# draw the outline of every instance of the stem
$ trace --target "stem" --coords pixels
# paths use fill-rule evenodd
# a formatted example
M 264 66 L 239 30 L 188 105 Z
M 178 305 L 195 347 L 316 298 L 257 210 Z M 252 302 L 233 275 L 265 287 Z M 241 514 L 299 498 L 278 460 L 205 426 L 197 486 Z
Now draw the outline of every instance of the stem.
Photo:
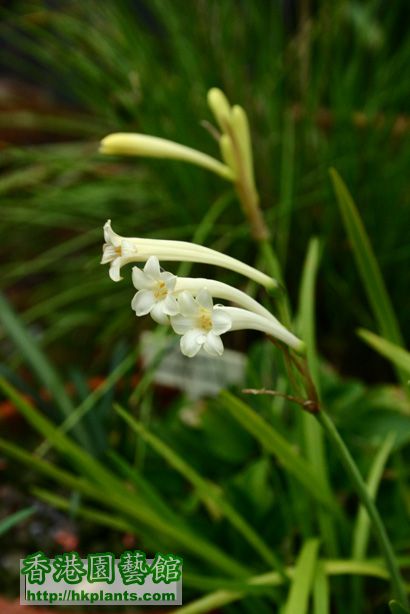
M 325 411 L 320 411 L 314 414 L 326 433 L 329 439 L 335 447 L 344 466 L 352 481 L 361 502 L 367 511 L 381 550 L 391 577 L 392 588 L 396 598 L 407 608 L 408 602 L 403 580 L 401 576 L 393 548 L 380 515 L 367 489 L 363 479 L 354 460 L 329 415 Z

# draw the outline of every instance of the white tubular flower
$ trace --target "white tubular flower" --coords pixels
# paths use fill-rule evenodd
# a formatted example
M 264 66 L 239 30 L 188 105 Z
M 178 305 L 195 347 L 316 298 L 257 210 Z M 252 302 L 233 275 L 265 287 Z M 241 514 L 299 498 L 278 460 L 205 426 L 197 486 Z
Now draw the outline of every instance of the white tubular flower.
M 245 309 L 256 313 L 274 322 L 279 326 L 282 326 L 275 316 L 271 313 L 257 301 L 245 293 L 232 286 L 216 280 L 201 278 L 196 278 L 178 277 L 176 283 L 174 292 L 177 294 L 186 291 L 196 294 L 202 289 L 208 290 L 212 297 L 232 302 Z
M 236 259 L 209 248 L 192 243 L 181 241 L 137 238 L 122 237 L 114 232 L 111 227 L 111 223 L 109 219 L 104 226 L 105 243 L 102 263 L 111 263 L 110 270 L 110 277 L 115 281 L 120 280 L 119 271 L 121 266 L 130 262 L 146 262 L 149 257 L 153 255 L 157 256 L 160 260 L 209 264 L 222 267 L 241 274 L 269 289 L 278 288 L 278 282 L 269 276 L 246 264 Z
M 305 344 L 278 322 L 274 322 L 260 315 L 241 308 L 227 307 L 221 305 L 217 307 L 220 312 L 227 315 L 230 319 L 232 323 L 230 331 L 247 329 L 260 331 L 283 342 L 298 352 L 303 353 L 305 349 Z
M 285 343 L 297 351 L 302 352 L 305 345 L 281 324 L 272 314 L 256 301 L 238 289 L 218 281 L 198 278 L 178 278 L 167 271 L 162 271 L 157 256 L 150 256 L 143 270 L 133 267 L 132 276 L 133 284 L 138 291 L 130 304 L 138 316 L 150 314 L 155 321 L 165 325 L 171 317 L 171 324 L 175 332 L 181 335 L 181 352 L 187 356 L 193 357 L 203 348 L 208 353 L 214 356 L 223 354 L 223 346 L 220 335 L 230 330 L 250 329 L 260 331 Z M 213 296 L 234 302 L 244 308 L 228 307 L 220 305 L 213 306 Z
M 201 290 L 198 294 L 196 299 L 188 292 L 183 292 L 179 295 L 178 300 L 179 308 L 181 313 L 171 317 L 171 324 L 174 330 L 177 334 L 182 335 L 180 342 L 181 352 L 188 357 L 194 357 L 202 348 L 209 354 L 213 356 L 222 356 L 224 349 L 220 335 L 231 329 L 232 322 L 229 316 L 214 306 L 210 293 L 206 290 Z
M 141 316 L 149 314 L 157 323 L 166 324 L 169 322 L 169 316 L 175 316 L 179 311 L 179 307 L 176 299 L 173 293 L 177 278 L 169 272 L 161 271 L 157 256 L 151 256 L 148 260 L 143 270 L 134 267 L 132 273 L 132 280 L 134 285 L 138 290 L 133 299 L 131 305 L 137 316 Z
M 230 168 L 218 160 L 206 154 L 191 148 L 169 140 L 157 137 L 135 133 L 115 133 L 107 136 L 101 141 L 100 153 L 110 155 L 144 156 L 158 158 L 179 160 L 191 163 L 202 167 L 213 172 L 232 182 L 235 178 Z

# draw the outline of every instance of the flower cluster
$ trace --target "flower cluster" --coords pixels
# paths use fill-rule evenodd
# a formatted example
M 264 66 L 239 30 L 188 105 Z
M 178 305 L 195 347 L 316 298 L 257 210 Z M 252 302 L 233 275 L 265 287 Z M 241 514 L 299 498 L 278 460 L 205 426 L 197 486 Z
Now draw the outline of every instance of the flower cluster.
M 143 269 L 134 266 L 132 270 L 132 282 L 137 291 L 132 300 L 131 305 L 137 316 L 149 315 L 159 324 L 170 324 L 175 333 L 181 336 L 180 345 L 182 353 L 189 357 L 193 357 L 202 349 L 212 356 L 221 356 L 224 348 L 221 336 L 229 331 L 247 329 L 260 331 L 281 341 L 297 351 L 303 351 L 303 343 L 289 331 L 263 306 L 247 294 L 227 284 L 211 279 L 182 277 L 178 277 L 162 269 L 158 260 L 198 262 L 221 266 L 236 271 L 267 287 L 275 287 L 276 281 L 255 269 L 235 259 L 205 247 L 185 242 L 121 237 L 112 230 L 110 220 L 104 225 L 104 239 L 102 264 L 110 264 L 109 274 L 113 281 L 120 281 L 120 267 L 131 262 L 145 262 Z M 213 303 L 215 298 L 230 301 L 238 306 L 234 307 Z

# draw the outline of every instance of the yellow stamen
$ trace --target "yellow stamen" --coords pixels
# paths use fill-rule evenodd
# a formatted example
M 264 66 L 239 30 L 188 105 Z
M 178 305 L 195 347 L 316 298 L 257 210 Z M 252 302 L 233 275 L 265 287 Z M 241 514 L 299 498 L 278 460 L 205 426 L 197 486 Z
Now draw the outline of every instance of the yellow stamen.
M 201 308 L 198 315 L 198 327 L 203 330 L 207 332 L 208 332 L 213 329 L 212 328 L 213 324 L 210 310 L 203 308 Z
M 161 281 L 157 282 L 156 287 L 154 291 L 154 297 L 158 300 L 162 300 L 166 298 L 168 291 L 165 282 Z

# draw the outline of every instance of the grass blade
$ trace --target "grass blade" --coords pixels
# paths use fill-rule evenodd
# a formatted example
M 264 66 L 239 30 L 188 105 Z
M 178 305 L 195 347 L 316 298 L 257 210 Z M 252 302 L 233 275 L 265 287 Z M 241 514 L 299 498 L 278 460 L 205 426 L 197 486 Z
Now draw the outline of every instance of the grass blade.
M 35 511 L 35 507 L 31 506 L 32 507 L 25 508 L 14 513 L 8 516 L 0 521 L 0 536 L 3 535 L 13 527 L 32 515 Z
M 206 506 L 217 510 L 224 515 L 229 522 L 233 525 L 244 538 L 260 555 L 267 564 L 276 568 L 286 579 L 281 562 L 254 530 L 224 497 L 223 493 L 217 485 L 204 478 L 199 474 L 182 458 L 171 448 L 152 433 L 147 431 L 143 425 L 137 421 L 121 407 L 115 404 L 115 409 L 120 415 L 139 436 L 159 454 L 194 487 L 199 497 Z
M 0 450 L 4 452 L 7 456 L 13 458 L 27 466 L 35 469 L 41 473 L 51 478 L 59 484 L 71 489 L 81 492 L 86 495 L 92 495 L 96 488 L 84 479 L 59 468 L 55 465 L 38 457 L 22 448 L 0 438 Z
M 316 539 L 305 541 L 297 561 L 287 601 L 285 607 L 284 614 L 307 614 L 308 610 L 309 600 L 310 595 L 313 588 L 313 583 L 315 576 L 319 543 Z
M 116 530 L 130 533 L 134 533 L 136 529 L 135 525 L 118 516 L 106 513 L 83 506 L 81 506 L 76 509 L 76 514 L 97 524 Z M 40 488 L 33 488 L 33 494 L 39 499 L 47 503 L 56 508 L 69 511 L 71 505 L 69 500 L 56 494 Z
M 130 368 L 135 362 L 136 358 L 134 352 L 125 358 L 105 379 L 102 383 L 81 402 L 64 421 L 58 428 L 60 432 L 65 433 L 71 430 L 74 430 L 79 421 L 89 412 L 105 393 L 109 391 Z M 49 440 L 45 440 L 36 450 L 36 454 L 43 456 L 47 453 L 52 446 L 52 444 Z
M 298 322 L 301 335 L 306 344 L 309 369 L 318 392 L 320 393 L 319 362 L 317 353 L 316 334 L 315 311 L 316 304 L 315 297 L 315 288 L 319 264 L 320 254 L 320 244 L 318 238 L 312 238 L 309 243 L 303 270 L 299 300 Z
M 141 473 L 137 471 L 118 454 L 114 451 L 107 452 L 110 459 L 118 470 L 121 476 L 130 481 L 134 484 L 138 492 L 140 492 L 149 505 L 151 507 L 160 515 L 173 523 L 180 522 L 180 520 L 174 513 L 159 493 L 150 482 L 145 479 Z
M 38 378 L 42 383 L 51 393 L 54 399 L 56 405 L 59 409 L 63 417 L 68 417 L 74 409 L 73 405 L 65 390 L 64 385 L 59 376 L 44 354 L 22 324 L 4 296 L 0 292 L 0 319 L 4 327 Z M 87 447 L 89 442 L 85 430 L 78 424 L 74 432 L 83 445 Z
M 66 436 L 46 418 L 12 386 L 7 382 L 4 378 L 0 377 L 0 388 L 4 393 L 15 405 L 18 409 L 35 429 L 48 439 L 58 451 L 68 456 L 81 473 L 98 482 L 106 488 L 113 486 L 115 487 L 119 485 L 110 472 L 105 469 L 100 463 Z
M 358 269 L 371 307 L 381 333 L 387 340 L 400 346 L 404 345 L 399 325 L 376 258 L 368 236 L 357 208 L 345 184 L 335 169 L 330 169 L 330 175 L 346 230 L 351 244 Z M 407 381 L 407 377 L 401 369 L 397 369 L 398 378 L 402 383 Z
M 373 461 L 366 484 L 370 496 L 375 500 L 380 483 L 386 463 L 393 449 L 396 437 L 395 433 L 389 433 L 380 447 Z M 366 554 L 367 546 L 369 540 L 370 526 L 369 518 L 367 513 L 363 506 L 360 506 L 356 519 L 353 535 L 353 541 L 352 554 L 353 558 L 359 560 L 364 558 Z
M 393 448 L 396 437 L 394 433 L 389 433 L 380 447 L 372 464 L 366 483 L 367 488 L 370 496 L 375 499 L 387 460 Z M 361 560 L 365 558 L 370 534 L 370 519 L 364 507 L 360 506 L 357 514 L 353 532 L 352 558 L 356 560 Z M 361 611 L 363 605 L 362 598 L 362 584 L 359 578 L 355 578 L 352 587 L 352 601 L 355 605 L 357 613 Z
M 316 568 L 316 572 L 314 580 L 313 595 L 313 614 L 329 614 L 330 610 L 330 592 L 329 581 L 322 562 L 318 561 Z
M 362 340 L 363 340 L 377 352 L 389 360 L 398 368 L 407 375 L 406 381 L 410 376 L 410 352 L 407 351 L 393 343 L 365 329 L 359 329 L 358 334 Z
M 313 238 L 309 243 L 303 271 L 300 293 L 299 308 L 299 318 L 301 337 L 306 342 L 308 367 L 320 399 L 321 393 L 319 371 L 319 362 L 316 345 L 315 304 L 315 288 L 320 256 L 320 246 L 318 238 Z M 301 412 L 302 425 L 306 450 L 306 454 L 323 486 L 323 490 L 330 495 L 331 491 L 328 473 L 323 430 L 314 418 L 306 412 Z M 324 546 L 333 557 L 337 554 L 337 542 L 335 528 L 330 515 L 322 509 L 317 511 L 320 528 L 324 539 Z
M 319 502 L 331 510 L 336 512 L 337 508 L 334 501 L 328 493 L 324 491 L 322 485 L 310 463 L 309 463 L 295 452 L 293 446 L 289 444 L 285 438 L 276 431 L 248 405 L 234 396 L 230 393 L 226 391 L 221 391 L 220 398 L 224 406 L 241 425 L 257 439 L 264 449 L 276 457 L 278 460 L 313 497 Z

